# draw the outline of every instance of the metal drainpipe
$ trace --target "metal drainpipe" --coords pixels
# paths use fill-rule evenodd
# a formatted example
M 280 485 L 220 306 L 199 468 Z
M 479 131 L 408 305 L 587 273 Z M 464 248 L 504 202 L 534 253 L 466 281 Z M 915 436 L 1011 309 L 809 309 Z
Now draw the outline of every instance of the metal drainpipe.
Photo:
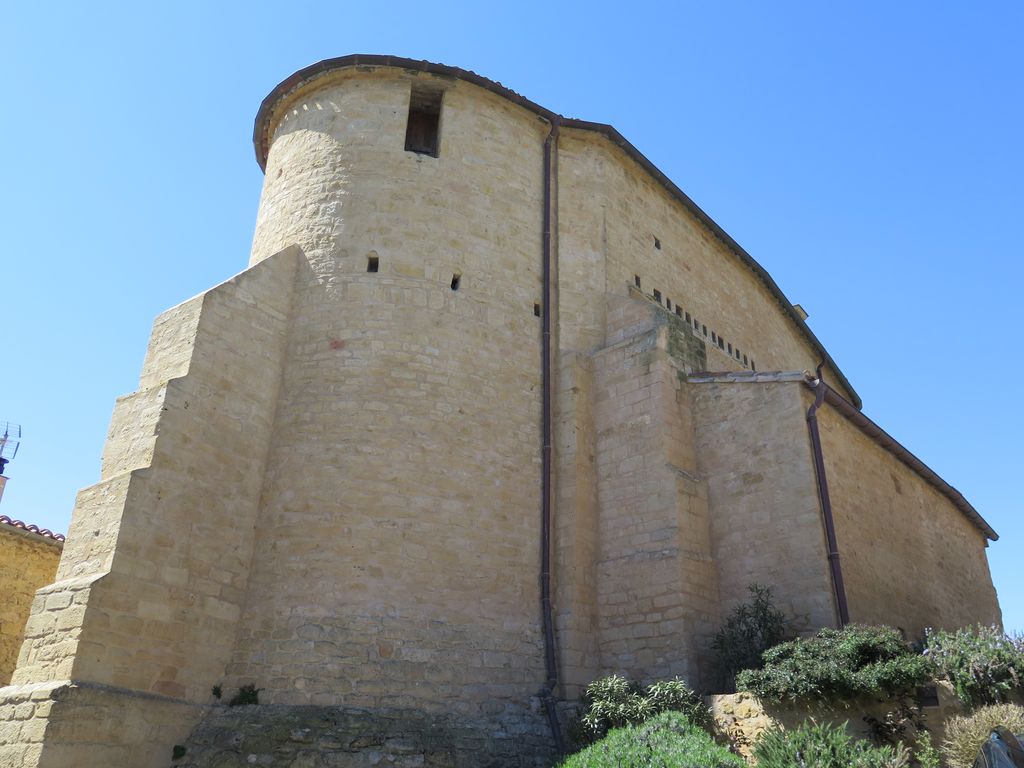
M 551 170 L 553 149 L 558 137 L 559 121 L 553 118 L 543 146 L 543 199 L 542 330 L 542 520 L 541 543 L 541 600 L 544 641 L 546 679 L 541 696 L 558 753 L 564 754 L 564 746 L 557 714 L 554 692 L 558 682 L 558 675 L 551 594 L 552 465 L 552 406 L 551 333 L 552 200 Z
M 812 450 L 818 492 L 823 518 L 827 542 L 829 563 L 836 601 L 840 629 L 849 624 L 849 614 L 831 505 L 816 413 L 824 401 L 827 386 L 821 377 L 825 362 L 824 358 L 816 369 L 816 379 L 814 383 L 815 399 L 807 413 L 807 421 Z

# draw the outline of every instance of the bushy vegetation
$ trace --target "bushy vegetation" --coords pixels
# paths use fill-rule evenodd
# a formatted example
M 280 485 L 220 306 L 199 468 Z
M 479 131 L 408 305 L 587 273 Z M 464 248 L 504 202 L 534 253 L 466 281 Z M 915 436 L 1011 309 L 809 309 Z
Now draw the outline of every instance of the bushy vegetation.
M 570 727 L 573 739 L 579 745 L 589 744 L 601 738 L 611 729 L 639 724 L 663 712 L 670 711 L 682 713 L 691 722 L 699 726 L 706 726 L 710 721 L 710 713 L 699 695 L 680 679 L 655 682 L 646 689 L 620 675 L 612 675 L 593 682 L 587 687 L 584 699 L 585 710 L 581 718 Z
M 1015 734 L 1024 733 L 1024 707 L 1008 704 L 999 704 L 982 707 L 969 716 L 951 718 L 946 724 L 945 740 L 942 746 L 942 751 L 950 768 L 971 768 L 981 747 L 988 738 L 995 727 L 1002 726 Z
M 811 638 L 793 640 L 775 646 L 762 655 L 763 669 L 742 671 L 737 677 L 737 686 L 767 701 L 802 700 L 817 700 L 827 702 L 855 699 L 864 696 L 900 697 L 908 694 L 930 679 L 932 669 L 927 659 L 904 643 L 898 631 L 890 627 L 850 625 L 841 630 L 823 629 Z
M 962 704 L 968 708 L 986 704 L 1005 702 L 1013 692 L 1024 690 L 1024 638 L 1006 634 L 996 627 L 979 626 L 964 628 L 954 632 L 930 631 L 926 633 L 925 654 L 934 666 L 937 674 L 949 680 Z
M 711 645 L 715 655 L 717 671 L 724 690 L 734 690 L 736 674 L 745 669 L 761 669 L 763 652 L 791 637 L 789 628 L 790 624 L 784 613 L 773 604 L 770 588 L 752 583 L 748 588 L 751 600 L 736 607 L 730 614 L 713 639 Z
M 741 759 L 715 743 L 708 733 L 679 712 L 664 712 L 640 724 L 613 729 L 604 738 L 561 762 L 561 768 L 744 768 L 745 764 Z
M 789 730 L 774 729 L 765 733 L 755 747 L 754 754 L 758 768 L 904 768 L 910 765 L 910 755 L 904 746 L 875 746 L 865 740 L 857 740 L 850 736 L 845 727 L 822 724 L 804 723 L 800 727 Z

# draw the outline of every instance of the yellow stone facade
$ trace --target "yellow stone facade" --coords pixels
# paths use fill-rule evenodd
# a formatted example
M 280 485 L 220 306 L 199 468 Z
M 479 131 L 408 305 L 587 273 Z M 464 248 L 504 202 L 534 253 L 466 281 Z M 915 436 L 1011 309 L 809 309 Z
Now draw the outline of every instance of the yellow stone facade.
M 4 597 L 0 604 L 0 684 L 5 685 L 10 681 L 24 636 L 24 630 L 36 590 L 54 581 L 61 550 L 63 537 L 56 538 L 48 532 L 41 534 L 0 515 L 0 582 L 4 589 Z
M 269 96 L 257 121 L 256 150 L 266 173 L 249 269 L 157 318 L 138 390 L 116 402 L 99 483 L 80 492 L 56 582 L 37 592 L 12 686 L 0 691 L 0 719 L 21 724 L 0 734 L 0 766 L 159 766 L 181 744 L 194 766 L 267 764 L 303 748 L 327 717 L 377 718 L 369 735 L 316 735 L 318 747 L 411 765 L 476 766 L 483 751 L 498 765 L 542 766 L 551 757 L 541 698 L 547 677 L 541 603 L 543 393 L 550 388 L 553 612 L 558 668 L 556 695 L 571 701 L 592 678 L 614 670 L 646 678 L 679 674 L 706 684 L 708 637 L 752 580 L 771 585 L 784 606 L 808 628 L 835 623 L 835 605 L 804 415 L 824 351 L 765 271 L 610 127 L 565 120 L 469 72 L 404 60 L 351 57 L 300 72 Z M 856 486 L 885 466 L 898 478 L 913 509 L 884 558 L 918 558 L 921 530 L 957 577 L 878 581 L 871 566 L 848 565 L 853 618 L 917 627 L 999 619 L 985 559 L 986 531 L 891 454 L 826 414 L 824 447 L 837 477 L 837 525 L 854 558 L 873 556 L 859 517 L 877 498 L 856 498 Z M 437 157 L 403 149 L 413 93 L 441 94 Z M 214 685 L 229 695 L 246 685 L 258 687 L 260 705 L 240 716 L 209 695 Z M 823 377 L 837 397 L 860 403 L 842 373 L 827 359 Z M 543 315 L 545 243 L 550 243 L 550 313 Z M 550 378 L 542 377 L 543 328 L 551 328 Z M 254 746 L 224 746 L 248 722 Z M 943 600 L 969 594 L 974 602 L 946 614 Z M 272 735 L 300 715 L 320 724 Z M 134 726 L 110 733 L 110 718 L 131 718 Z

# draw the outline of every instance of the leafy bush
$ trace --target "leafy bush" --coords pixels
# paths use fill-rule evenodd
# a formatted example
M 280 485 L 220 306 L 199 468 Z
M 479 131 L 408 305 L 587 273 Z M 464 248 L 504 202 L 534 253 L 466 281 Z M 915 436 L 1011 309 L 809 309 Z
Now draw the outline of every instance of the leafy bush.
M 742 759 L 715 743 L 708 733 L 678 712 L 664 712 L 641 724 L 611 730 L 605 738 L 566 759 L 560 766 L 565 768 L 744 768 L 745 764 Z
M 926 633 L 925 654 L 935 666 L 938 675 L 949 680 L 961 702 L 968 708 L 980 705 L 1005 702 L 1009 693 L 1024 688 L 1024 638 L 1008 635 L 996 627 L 977 626 L 960 629 L 956 632 L 930 631 Z
M 766 732 L 755 747 L 754 754 L 758 768 L 904 768 L 909 765 L 909 754 L 903 745 L 878 747 L 865 740 L 857 740 L 851 737 L 844 726 L 822 725 L 805 723 L 793 730 L 774 729 Z
M 253 684 L 247 684 L 240 687 L 237 694 L 229 701 L 228 706 L 232 707 L 236 706 L 255 705 L 259 703 L 258 696 L 262 688 L 258 689 Z
M 585 712 L 575 726 L 571 726 L 575 741 L 580 744 L 588 744 L 602 737 L 611 729 L 640 723 L 662 712 L 669 711 L 681 712 L 692 722 L 702 726 L 710 723 L 710 713 L 700 697 L 681 680 L 658 681 L 645 690 L 637 684 L 620 675 L 612 675 L 592 682 L 587 688 L 584 698 Z
M 773 604 L 770 588 L 752 584 L 748 587 L 751 597 L 749 602 L 740 605 L 733 610 L 713 639 L 711 645 L 716 657 L 716 667 L 725 690 L 734 689 L 736 673 L 746 669 L 760 669 L 762 665 L 762 653 L 792 636 L 789 631 L 789 622 L 785 615 Z
M 932 669 L 927 659 L 906 645 L 897 630 L 890 627 L 850 625 L 841 630 L 823 629 L 811 638 L 793 640 L 776 646 L 763 653 L 764 668 L 760 670 L 746 670 L 737 675 L 737 687 L 754 692 L 761 699 L 772 701 L 816 699 L 825 702 L 854 699 L 862 696 L 875 695 L 893 698 L 908 694 L 929 679 Z
M 1024 733 L 1024 707 L 1010 704 L 999 704 L 982 707 L 969 716 L 955 717 L 947 721 L 944 741 L 942 751 L 950 768 L 971 768 L 980 749 L 995 727 L 1003 726 L 1015 734 Z

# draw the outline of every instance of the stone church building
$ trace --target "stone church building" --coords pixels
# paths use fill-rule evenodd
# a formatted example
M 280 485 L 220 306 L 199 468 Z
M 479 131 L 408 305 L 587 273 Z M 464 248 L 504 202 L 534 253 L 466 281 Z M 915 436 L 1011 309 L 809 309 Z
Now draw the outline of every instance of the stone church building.
M 805 629 L 856 622 L 893 624 L 913 638 L 925 628 L 1001 621 L 984 549 L 997 535 L 964 497 L 866 416 L 853 386 L 766 270 L 611 126 L 562 117 L 483 77 L 454 67 L 383 56 L 347 56 L 302 69 L 275 88 L 260 107 L 253 140 L 265 180 L 249 265 L 242 273 L 157 317 L 137 392 L 117 399 L 97 483 L 79 493 L 55 583 L 37 592 L 11 685 L 0 690 L 0 766 L 151 767 L 178 766 L 544 765 L 552 747 L 549 716 L 593 678 L 618 670 L 641 680 L 678 675 L 709 686 L 708 639 L 753 581 L 772 587 L 779 605 Z M 224 707 L 245 685 L 257 688 L 259 706 Z

